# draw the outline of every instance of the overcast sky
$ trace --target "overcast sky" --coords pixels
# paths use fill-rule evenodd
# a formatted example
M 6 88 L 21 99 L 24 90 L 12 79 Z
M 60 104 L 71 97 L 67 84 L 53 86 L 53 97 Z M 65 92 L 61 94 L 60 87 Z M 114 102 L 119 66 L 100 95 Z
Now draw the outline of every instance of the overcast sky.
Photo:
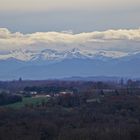
M 46 32 L 47 31 L 65 31 L 71 30 L 75 33 L 97 31 L 101 31 L 111 29 L 135 29 L 140 27 L 140 0 L 0 0 L 0 27 L 7 28 L 14 32 L 20 31 L 18 32 L 28 33 L 40 31 Z

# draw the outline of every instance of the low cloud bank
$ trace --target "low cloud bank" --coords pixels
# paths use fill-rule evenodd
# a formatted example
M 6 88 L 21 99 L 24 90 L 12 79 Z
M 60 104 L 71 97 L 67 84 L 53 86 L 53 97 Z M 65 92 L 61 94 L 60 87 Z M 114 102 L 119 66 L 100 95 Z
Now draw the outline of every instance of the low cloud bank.
M 117 30 L 109 30 L 101 32 L 95 32 L 85 33 L 75 34 L 67 32 L 38 32 L 30 34 L 23 34 L 19 32 L 13 33 L 6 28 L 0 28 L 0 51 L 6 51 L 18 49 L 25 49 L 23 50 L 29 49 L 34 50 L 51 49 L 62 50 L 66 50 L 74 48 L 78 48 L 80 49 L 92 51 L 99 50 L 118 51 L 127 52 L 131 52 L 140 51 L 140 29 L 135 29 L 127 30 L 123 29 Z

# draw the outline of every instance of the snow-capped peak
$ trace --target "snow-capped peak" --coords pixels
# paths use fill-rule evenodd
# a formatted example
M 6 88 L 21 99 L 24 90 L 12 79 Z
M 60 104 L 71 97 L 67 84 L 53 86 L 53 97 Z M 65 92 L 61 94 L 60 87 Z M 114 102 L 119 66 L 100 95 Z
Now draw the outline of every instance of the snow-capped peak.
M 51 49 L 47 49 L 38 51 L 26 50 L 19 49 L 11 51 L 4 53 L 5 52 L 0 52 L 0 60 L 4 60 L 12 58 L 23 61 L 27 61 L 46 60 L 53 60 L 53 61 L 66 59 L 79 58 L 86 58 L 90 59 L 101 58 L 110 58 L 115 59 L 123 57 L 128 56 L 128 53 L 116 51 L 105 51 L 107 50 L 97 51 L 97 50 L 95 51 L 81 50 L 77 48 L 72 48 L 74 49 L 61 51 Z

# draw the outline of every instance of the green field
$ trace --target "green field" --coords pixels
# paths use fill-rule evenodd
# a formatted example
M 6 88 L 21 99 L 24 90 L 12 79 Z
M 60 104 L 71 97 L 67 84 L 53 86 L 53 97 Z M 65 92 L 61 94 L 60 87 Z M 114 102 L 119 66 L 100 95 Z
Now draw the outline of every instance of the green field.
M 32 98 L 23 98 L 22 102 L 19 102 L 11 104 L 5 105 L 4 107 L 12 108 L 17 109 L 21 109 L 19 108 L 26 107 L 24 106 L 28 104 L 29 106 L 30 104 L 34 105 L 41 104 L 42 101 L 47 102 L 48 100 L 48 98 L 46 97 L 39 97 L 35 98 L 31 97 Z

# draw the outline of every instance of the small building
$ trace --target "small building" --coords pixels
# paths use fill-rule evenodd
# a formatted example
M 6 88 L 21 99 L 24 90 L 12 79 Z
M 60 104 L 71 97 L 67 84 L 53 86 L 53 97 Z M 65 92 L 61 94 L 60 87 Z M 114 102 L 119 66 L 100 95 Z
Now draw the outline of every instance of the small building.
M 101 103 L 100 99 L 98 98 L 93 98 L 92 99 L 88 99 L 87 98 L 86 103 Z
M 41 98 L 39 97 L 47 98 L 51 98 L 51 96 L 47 94 L 47 95 L 42 94 L 38 94 L 33 97 L 35 98 Z
M 31 91 L 30 94 L 33 95 L 37 95 L 37 92 L 35 91 Z
M 59 96 L 61 96 L 70 95 L 70 96 L 74 94 L 73 91 L 61 91 L 63 92 L 59 92 Z

